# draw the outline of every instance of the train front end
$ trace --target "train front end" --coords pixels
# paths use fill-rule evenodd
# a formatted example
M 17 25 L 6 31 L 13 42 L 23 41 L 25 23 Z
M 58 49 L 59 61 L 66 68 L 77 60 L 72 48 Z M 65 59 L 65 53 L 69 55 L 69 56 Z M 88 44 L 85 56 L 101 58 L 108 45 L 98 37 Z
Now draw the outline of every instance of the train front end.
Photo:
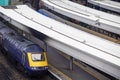
M 45 74 L 48 71 L 48 61 L 47 61 L 46 52 L 44 50 L 38 50 L 39 49 L 35 50 L 36 52 L 33 51 L 27 53 L 27 58 L 29 58 L 27 59 L 28 60 L 27 71 L 28 71 L 29 75 L 37 75 L 38 74 L 42 75 Z M 35 49 L 35 46 L 34 46 L 34 49 Z M 33 50 L 32 48 L 31 50 Z M 38 50 L 38 51 L 37 51 Z

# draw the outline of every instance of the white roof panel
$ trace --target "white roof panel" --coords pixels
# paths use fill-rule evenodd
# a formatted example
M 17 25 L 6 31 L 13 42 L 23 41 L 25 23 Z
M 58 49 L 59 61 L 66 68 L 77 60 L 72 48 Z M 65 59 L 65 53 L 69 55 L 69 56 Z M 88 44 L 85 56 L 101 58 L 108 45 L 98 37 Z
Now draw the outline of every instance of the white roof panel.
M 118 49 L 119 48 L 120 50 L 120 47 L 118 46 L 117 48 L 116 44 L 115 46 L 113 42 L 111 45 L 111 42 L 105 40 L 92 35 L 82 31 L 76 29 L 60 23 L 56 21 L 55 23 L 54 20 L 52 22 L 50 18 L 49 18 L 46 17 L 45 19 L 44 16 L 38 17 L 41 15 L 37 14 L 36 13 L 36 12 L 29 14 L 27 13 L 32 12 L 31 8 L 29 11 L 29 7 L 27 10 L 25 6 L 17 6 L 18 8 L 20 7 L 20 9 L 16 9 L 17 12 L 21 13 L 25 12 L 24 13 L 23 15 L 31 19 L 32 19 L 41 24 L 41 23 L 50 28 L 52 28 L 52 30 L 54 30 L 62 34 L 70 37 L 71 38 L 81 42 L 85 42 L 84 41 L 88 44 L 99 49 L 104 50 L 102 51 L 109 50 L 105 52 L 107 52 L 112 51 L 109 53 L 113 53 L 113 51 L 117 52 L 115 53 L 120 53 L 120 51 L 116 49 Z M 110 49 L 109 48 L 113 47 L 114 45 L 115 50 L 112 49 L 114 48 Z M 119 56 L 120 58 L 120 54 L 118 54 Z M 102 46 L 107 45 L 104 47 Z M 80 35 L 75 35 L 78 34 Z M 46 20 L 46 19 L 47 18 L 47 21 Z
M 76 3 L 66 0 L 43 0 L 44 4 L 48 7 L 56 11 L 57 12 L 58 12 L 67 16 L 83 22 L 97 27 L 110 31 L 112 31 L 112 32 L 120 34 L 120 17 L 118 16 L 113 15 L 103 12 L 98 11 L 84 6 L 82 5 L 80 5 Z M 97 22 L 101 24 L 102 25 L 96 25 Z

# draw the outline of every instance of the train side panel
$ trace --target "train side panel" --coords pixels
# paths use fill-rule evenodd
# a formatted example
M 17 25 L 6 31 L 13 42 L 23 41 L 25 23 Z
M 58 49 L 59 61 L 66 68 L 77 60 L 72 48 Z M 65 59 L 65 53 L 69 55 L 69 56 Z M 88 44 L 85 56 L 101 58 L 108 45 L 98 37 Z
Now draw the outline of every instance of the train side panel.
M 10 39 L 10 37 L 6 35 L 7 36 L 3 35 L 6 37 L 3 41 L 2 43 L 3 43 L 4 48 L 8 53 L 10 55 L 17 61 L 19 62 L 20 61 L 21 63 L 22 59 L 21 61 L 22 57 L 22 54 L 20 50 L 19 51 L 15 45 L 16 42 L 14 40 Z

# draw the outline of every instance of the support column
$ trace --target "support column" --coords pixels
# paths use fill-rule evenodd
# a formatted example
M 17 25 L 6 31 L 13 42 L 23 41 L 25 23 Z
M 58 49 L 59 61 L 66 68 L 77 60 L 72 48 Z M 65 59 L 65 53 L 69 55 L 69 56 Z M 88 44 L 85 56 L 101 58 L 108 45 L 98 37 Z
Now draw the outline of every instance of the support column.
M 47 45 L 45 41 L 44 43 L 44 49 L 46 53 L 47 51 Z
M 27 38 L 30 39 L 30 34 L 27 34 Z
M 73 70 L 73 58 L 74 57 L 70 56 L 70 70 Z
M 22 31 L 22 34 L 25 38 L 26 36 L 26 35 L 24 31 Z

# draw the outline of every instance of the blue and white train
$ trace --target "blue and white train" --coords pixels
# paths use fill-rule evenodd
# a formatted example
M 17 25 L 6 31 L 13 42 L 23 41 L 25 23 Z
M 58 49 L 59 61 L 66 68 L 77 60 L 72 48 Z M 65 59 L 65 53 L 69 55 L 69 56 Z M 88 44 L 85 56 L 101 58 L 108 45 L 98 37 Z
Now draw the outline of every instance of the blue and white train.
M 3 24 L 4 23 L 0 22 L 0 46 L 1 46 L 3 50 L 4 48 L 6 52 L 7 50 L 7 54 L 11 56 L 19 66 L 17 67 L 21 66 L 22 66 L 22 67 L 27 74 L 32 75 L 34 74 L 35 75 L 41 74 L 45 72 L 47 72 L 48 68 L 48 63 L 46 55 L 46 52 L 43 50 L 45 49 L 43 49 L 36 44 L 25 38 L 17 33 L 17 32 Z

